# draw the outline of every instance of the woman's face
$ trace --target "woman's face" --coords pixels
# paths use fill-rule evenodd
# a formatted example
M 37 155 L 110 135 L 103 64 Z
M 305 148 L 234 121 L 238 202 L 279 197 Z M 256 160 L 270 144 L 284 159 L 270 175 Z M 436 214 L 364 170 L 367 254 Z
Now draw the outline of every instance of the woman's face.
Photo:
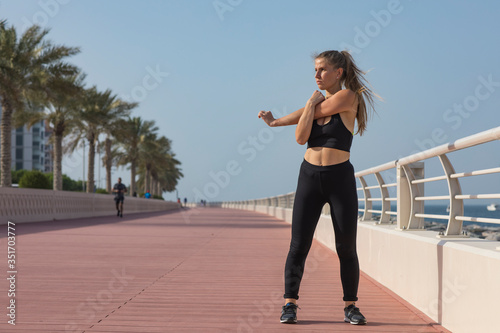
M 341 70 L 333 67 L 332 65 L 328 63 L 326 59 L 322 58 L 317 58 L 315 61 L 315 73 L 316 71 L 315 77 L 317 85 L 320 90 L 327 90 L 327 91 L 335 86 L 339 80 L 340 76 Z

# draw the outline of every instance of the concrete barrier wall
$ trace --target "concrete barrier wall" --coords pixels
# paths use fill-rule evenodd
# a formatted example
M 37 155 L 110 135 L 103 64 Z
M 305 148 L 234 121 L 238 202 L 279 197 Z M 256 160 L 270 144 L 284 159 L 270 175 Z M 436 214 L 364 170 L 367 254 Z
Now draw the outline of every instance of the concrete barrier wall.
M 453 332 L 459 333 L 482 332 L 498 332 L 498 326 L 495 319 L 500 309 L 500 242 L 471 238 L 436 238 L 437 232 L 423 230 L 417 231 L 403 231 L 395 230 L 395 225 L 377 225 L 373 222 L 360 222 L 358 228 L 357 246 L 361 270 L 380 283 L 388 288 L 440 324 Z M 271 215 L 291 223 L 292 210 L 287 208 L 223 203 L 221 207 L 250 210 Z M 335 252 L 333 228 L 330 215 L 321 215 L 314 237 Z M 361 305 L 363 295 L 359 295 Z
M 5 224 L 9 221 L 17 223 L 55 220 L 90 217 L 101 216 L 116 215 L 116 208 L 113 195 L 107 194 L 92 194 L 76 192 L 35 189 L 7 188 L 0 188 L 0 224 Z M 179 205 L 174 202 L 152 199 L 136 198 L 126 196 L 124 203 L 124 213 L 164 211 L 165 210 L 178 209 Z

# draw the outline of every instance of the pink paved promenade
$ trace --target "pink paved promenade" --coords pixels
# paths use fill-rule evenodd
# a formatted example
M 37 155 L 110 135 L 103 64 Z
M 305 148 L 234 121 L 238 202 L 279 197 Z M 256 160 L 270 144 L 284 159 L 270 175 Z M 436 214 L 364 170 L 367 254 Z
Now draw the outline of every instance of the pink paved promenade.
M 283 290 L 283 268 L 289 244 L 290 225 L 273 217 L 253 212 L 215 208 L 194 208 L 161 213 L 126 215 L 123 219 L 112 217 L 20 224 L 16 224 L 16 326 L 8 324 L 8 299 L 6 225 L 0 226 L 1 269 L 0 300 L 2 311 L 0 332 L 236 332 L 448 332 L 397 296 L 362 273 L 360 284 L 358 305 L 368 320 L 368 325 L 359 327 L 343 322 L 343 308 L 338 259 L 334 253 L 315 241 L 311 249 L 301 290 L 297 325 L 279 324 Z

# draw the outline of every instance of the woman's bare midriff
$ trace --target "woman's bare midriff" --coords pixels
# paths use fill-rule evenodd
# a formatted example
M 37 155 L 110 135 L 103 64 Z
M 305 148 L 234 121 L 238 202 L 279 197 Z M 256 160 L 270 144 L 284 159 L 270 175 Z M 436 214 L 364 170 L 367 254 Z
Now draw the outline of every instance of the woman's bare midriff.
M 339 150 L 339 149 L 323 147 L 312 147 L 307 149 L 304 158 L 306 161 L 312 164 L 321 166 L 325 166 L 337 164 L 347 161 L 350 157 L 350 153 L 346 151 Z M 315 120 L 320 126 L 325 125 L 330 122 L 332 117 L 330 116 Z M 342 123 L 343 121 L 345 125 L 344 117 L 341 115 Z
M 347 161 L 351 157 L 349 152 L 336 149 L 332 148 L 322 147 L 312 147 L 307 149 L 304 158 L 306 161 L 314 165 L 325 166 L 337 164 Z

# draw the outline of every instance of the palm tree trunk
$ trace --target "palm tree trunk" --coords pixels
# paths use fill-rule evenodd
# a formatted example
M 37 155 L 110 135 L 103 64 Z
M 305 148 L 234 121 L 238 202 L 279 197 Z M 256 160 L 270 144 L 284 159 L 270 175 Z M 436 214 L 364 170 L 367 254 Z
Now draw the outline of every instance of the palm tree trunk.
M 150 170 L 149 174 L 148 183 L 148 188 L 151 193 L 152 191 L 152 186 L 153 180 L 152 173 Z
M 161 190 L 161 186 L 159 180 L 157 183 L 157 194 L 158 196 L 162 196 Z
M 94 175 L 95 153 L 95 142 L 93 134 L 91 138 L 91 139 L 87 140 L 89 141 L 88 166 L 88 174 L 87 189 L 87 193 L 93 193 L 94 191 Z
M 53 176 L 53 189 L 57 191 L 63 190 L 62 169 L 62 148 L 63 132 L 55 131 L 54 134 L 55 138 L 54 149 L 53 161 L 54 165 Z
M 136 183 L 135 179 L 136 175 L 136 163 L 137 162 L 133 161 L 131 163 L 131 182 L 130 187 L 131 189 L 129 194 L 131 197 L 136 190 Z
M 150 179 L 149 173 L 150 175 L 150 171 L 146 165 L 145 177 L 144 182 L 144 190 L 145 194 L 149 189 L 150 187 L 149 183 Z
M 1 174 L 0 187 L 11 187 L 12 183 L 11 172 L 11 144 L 12 126 L 12 122 L 11 124 L 13 110 L 10 104 L 6 98 L 2 96 L 2 105 L 1 124 L 0 128 L 1 134 L 1 141 L 0 145 L 1 157 Z
M 105 140 L 105 148 L 106 174 L 106 191 L 111 194 L 111 180 L 112 174 L 111 176 L 112 160 L 111 151 L 112 141 L 108 136 Z

